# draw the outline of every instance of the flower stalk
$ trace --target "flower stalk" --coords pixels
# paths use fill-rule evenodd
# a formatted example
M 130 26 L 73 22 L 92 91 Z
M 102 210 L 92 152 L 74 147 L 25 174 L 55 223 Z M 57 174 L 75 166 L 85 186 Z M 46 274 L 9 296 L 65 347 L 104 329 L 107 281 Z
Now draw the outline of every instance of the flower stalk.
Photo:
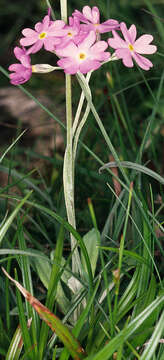
M 72 124 L 72 105 L 71 82 L 71 76 L 66 74 L 66 117 L 67 137 L 67 141 L 64 159 L 63 174 L 63 181 L 65 201 L 66 209 L 67 213 L 68 221 L 75 229 L 76 227 L 75 213 L 74 198 L 74 163 L 72 147 L 73 148 Z M 72 256 L 72 272 L 77 274 L 81 272 L 80 259 L 77 247 L 76 246 L 76 240 L 71 233 L 71 250 L 73 251 Z
M 66 74 L 65 78 L 66 82 L 66 127 L 67 131 L 66 142 L 66 146 L 64 159 L 63 172 L 63 179 L 64 193 L 68 222 L 76 229 L 75 209 L 74 200 L 74 170 L 73 147 L 73 137 L 72 114 L 72 98 L 71 79 L 71 75 Z M 76 239 L 70 233 L 71 240 L 72 262 L 72 272 L 77 274 L 81 273 L 81 263 L 79 253 L 76 245 L 77 245 Z M 67 21 L 67 0 L 61 0 L 61 12 L 62 20 Z M 74 291 L 78 290 L 77 289 L 76 280 L 74 286 Z

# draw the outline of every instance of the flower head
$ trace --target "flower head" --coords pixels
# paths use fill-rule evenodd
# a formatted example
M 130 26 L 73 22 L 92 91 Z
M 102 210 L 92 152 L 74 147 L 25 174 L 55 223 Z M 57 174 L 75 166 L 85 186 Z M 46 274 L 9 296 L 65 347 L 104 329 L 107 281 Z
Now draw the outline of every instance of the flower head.
M 92 9 L 88 6 L 84 6 L 82 12 L 82 14 L 80 11 L 76 10 L 75 11 L 73 14 L 73 16 L 77 18 L 82 22 L 86 24 L 81 24 L 81 29 L 86 32 L 93 30 L 94 31 L 97 33 L 104 33 L 119 28 L 119 24 L 117 20 L 110 19 L 100 24 L 100 14 L 99 10 L 95 5 Z
M 114 36 L 113 38 L 108 39 L 108 42 L 110 46 L 116 50 L 115 52 L 116 56 L 120 59 L 122 59 L 124 65 L 128 67 L 133 67 L 133 58 L 139 66 L 144 70 L 148 70 L 153 66 L 152 62 L 140 54 L 152 54 L 156 52 L 158 48 L 154 45 L 150 45 L 153 39 L 153 36 L 147 34 L 143 35 L 136 40 L 136 37 L 137 33 L 135 25 L 131 25 L 128 31 L 126 24 L 122 22 L 120 25 L 120 30 L 121 30 L 124 37 L 124 40 L 120 37 L 116 31 L 112 32 Z
M 62 48 L 66 46 L 71 42 L 73 41 L 76 44 L 78 44 L 83 41 L 88 34 L 88 33 L 85 32 L 81 30 L 79 19 L 74 17 L 69 17 L 69 24 L 64 26 L 65 33 L 63 37 L 60 37 L 58 42 L 57 47 L 62 47 Z
M 13 72 L 10 75 L 10 80 L 11 84 L 16 85 L 22 84 L 29 80 L 32 74 L 32 68 L 30 58 L 30 56 L 26 54 L 26 50 L 23 48 L 15 47 L 14 49 L 14 53 L 16 57 L 20 62 L 20 63 L 13 64 L 9 66 L 8 70 Z
M 75 74 L 79 71 L 84 74 L 92 70 L 96 70 L 101 66 L 101 62 L 108 60 L 110 56 L 110 52 L 105 52 L 105 50 L 108 46 L 106 41 L 99 41 L 95 43 L 96 39 L 96 35 L 94 31 L 91 31 L 85 39 L 81 43 L 77 45 L 72 42 L 67 46 L 63 48 L 60 48 L 56 50 L 57 55 L 62 57 L 57 63 L 60 67 L 64 69 L 65 73 L 71 74 Z
M 42 22 L 38 22 L 35 26 L 35 30 L 33 30 L 29 28 L 25 28 L 22 32 L 23 36 L 25 37 L 20 40 L 20 44 L 23 46 L 28 46 L 33 45 L 28 49 L 27 54 L 34 53 L 38 52 L 42 47 L 43 46 L 48 51 L 54 51 L 55 47 L 55 45 L 59 42 L 58 38 L 63 36 L 67 33 L 63 29 L 65 25 L 64 21 L 61 20 L 51 21 L 49 15 L 46 15 L 43 20 Z

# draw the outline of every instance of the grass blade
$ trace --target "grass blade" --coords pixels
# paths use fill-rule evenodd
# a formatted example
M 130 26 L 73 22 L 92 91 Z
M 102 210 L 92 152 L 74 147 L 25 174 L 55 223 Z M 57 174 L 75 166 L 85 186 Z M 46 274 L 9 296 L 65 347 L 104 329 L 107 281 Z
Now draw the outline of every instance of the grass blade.
M 154 354 L 156 348 L 159 342 L 159 341 L 164 329 L 164 312 L 163 312 L 156 326 L 152 336 L 148 343 L 148 345 L 142 355 L 140 359 L 141 360 L 150 360 Z
M 22 332 L 20 326 L 21 325 L 19 325 L 16 330 L 12 339 L 6 356 L 6 360 L 18 360 L 20 356 L 23 345 Z M 31 324 L 31 319 L 30 318 L 27 325 L 29 329 L 30 326 Z
M 77 340 L 68 329 L 61 321 L 59 318 L 49 311 L 49 309 L 43 305 L 24 288 L 6 272 L 4 268 L 2 268 L 6 276 L 12 281 L 27 300 L 36 311 L 39 315 L 42 320 L 46 322 L 48 326 L 52 329 L 52 331 L 56 333 L 59 338 L 63 343 L 66 347 L 74 359 L 77 360 L 83 359 L 85 357 L 85 353 L 83 349 Z
M 108 360 L 113 353 L 118 350 L 121 345 L 122 344 L 131 336 L 134 334 L 134 333 L 145 320 L 163 303 L 164 303 L 164 296 L 160 296 L 154 301 L 142 312 L 132 321 L 129 324 L 125 329 L 121 330 L 119 334 L 112 339 L 107 345 L 96 354 L 92 356 L 87 357 L 86 360 Z
M 115 162 L 110 162 L 106 164 L 99 169 L 99 173 L 105 169 L 109 168 L 118 167 L 121 165 L 123 168 L 127 168 L 135 170 L 141 172 L 150 176 L 158 181 L 162 184 L 164 184 L 164 178 L 160 176 L 160 175 L 148 168 L 142 165 L 135 163 L 134 163 L 127 161 L 121 161 L 120 164 L 118 164 Z
M 14 219 L 17 215 L 20 209 L 24 204 L 28 198 L 29 198 L 32 193 L 32 191 L 30 191 L 30 193 L 29 191 L 25 197 L 24 197 L 16 207 L 14 211 L 12 213 L 8 218 L 0 229 L 0 245 L 7 231 L 12 223 Z

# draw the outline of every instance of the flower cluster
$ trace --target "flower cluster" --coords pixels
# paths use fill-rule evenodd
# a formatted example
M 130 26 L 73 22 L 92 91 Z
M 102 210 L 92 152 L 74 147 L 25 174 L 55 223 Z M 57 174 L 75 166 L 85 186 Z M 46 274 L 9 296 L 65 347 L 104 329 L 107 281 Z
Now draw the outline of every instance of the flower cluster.
M 124 65 L 128 67 L 134 67 L 133 60 L 144 70 L 148 70 L 154 65 L 149 60 L 140 54 L 151 54 L 155 53 L 157 49 L 155 45 L 150 45 L 153 39 L 152 35 L 143 35 L 136 40 L 137 31 L 135 25 L 131 25 L 129 30 L 124 22 L 120 23 L 116 20 L 110 19 L 100 24 L 100 15 L 99 10 L 95 5 L 92 9 L 88 6 L 84 6 L 82 12 L 75 10 L 70 18 L 68 24 L 61 20 L 51 21 L 50 8 L 47 14 L 42 21 L 37 23 L 34 30 L 26 27 L 22 32 L 23 36 L 20 40 L 20 44 L 23 48 L 15 47 L 14 54 L 20 63 L 10 65 L 9 70 L 11 71 L 10 78 L 11 83 L 15 85 L 22 84 L 30 79 L 32 72 L 37 72 L 36 68 L 43 69 L 38 72 L 45 72 L 52 71 L 57 68 L 47 64 L 31 65 L 30 55 L 36 53 L 43 47 L 47 51 L 54 52 L 59 58 L 57 64 L 65 73 L 72 74 L 79 72 L 84 74 L 97 69 L 105 62 L 109 61 L 113 58 L 118 59 L 122 59 Z M 101 34 L 111 32 L 113 36 L 106 41 L 101 40 Z M 115 50 L 112 57 L 110 51 L 106 49 L 109 47 Z

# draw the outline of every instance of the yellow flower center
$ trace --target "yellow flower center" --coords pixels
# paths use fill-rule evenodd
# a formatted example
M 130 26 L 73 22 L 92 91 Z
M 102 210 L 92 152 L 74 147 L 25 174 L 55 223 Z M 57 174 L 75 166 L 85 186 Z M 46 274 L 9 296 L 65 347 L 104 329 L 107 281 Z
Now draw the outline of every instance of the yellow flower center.
M 72 37 L 72 33 L 70 32 L 68 32 L 67 35 L 71 37 Z
M 80 53 L 79 55 L 79 59 L 82 60 L 83 60 L 87 57 L 86 56 L 84 53 Z
M 45 38 L 47 34 L 45 33 L 47 32 L 43 32 L 39 34 L 39 38 L 41 39 Z
M 134 48 L 132 44 L 130 44 L 128 45 L 128 46 L 131 52 L 132 50 L 133 52 Z

